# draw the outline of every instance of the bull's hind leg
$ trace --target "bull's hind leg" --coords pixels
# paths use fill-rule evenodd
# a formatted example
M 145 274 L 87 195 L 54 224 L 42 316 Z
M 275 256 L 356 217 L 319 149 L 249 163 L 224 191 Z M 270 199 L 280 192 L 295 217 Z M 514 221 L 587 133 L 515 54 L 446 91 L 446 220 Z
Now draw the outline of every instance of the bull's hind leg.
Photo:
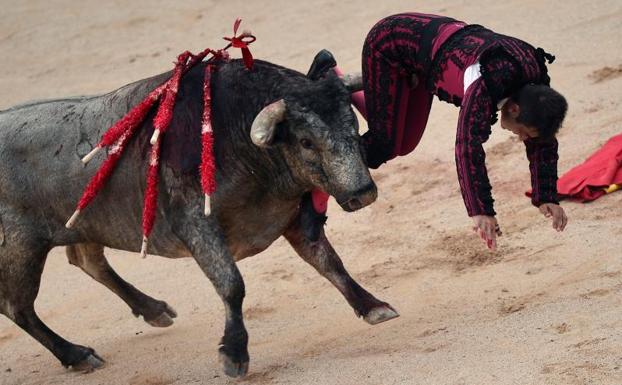
M 40 319 L 34 310 L 34 303 L 38 293 L 42 271 L 49 249 L 42 246 L 42 242 L 38 241 L 28 242 L 24 240 L 24 234 L 7 234 L 5 245 L 0 247 L 0 313 L 4 314 L 43 345 L 55 355 L 65 367 L 71 367 L 77 370 L 91 370 L 102 366 L 104 362 L 91 348 L 72 344 L 61 337 L 48 328 Z
M 400 315 L 387 303 L 377 299 L 363 288 L 349 275 L 339 257 L 326 237 L 323 229 L 319 228 L 319 235 L 317 241 L 309 240 L 302 229 L 299 217 L 294 220 L 285 233 L 285 237 L 300 256 L 333 284 L 342 294 L 354 310 L 356 315 L 362 318 L 371 325 L 387 321 Z
M 113 269 L 109 264 L 103 252 L 104 247 L 98 244 L 91 244 L 84 243 L 67 246 L 66 251 L 70 263 L 79 267 L 90 276 L 108 288 L 126 302 L 136 317 L 142 315 L 144 320 L 151 325 L 157 327 L 166 327 L 173 324 L 173 320 L 177 315 L 174 309 L 165 302 L 153 298 L 143 293 L 121 278 Z

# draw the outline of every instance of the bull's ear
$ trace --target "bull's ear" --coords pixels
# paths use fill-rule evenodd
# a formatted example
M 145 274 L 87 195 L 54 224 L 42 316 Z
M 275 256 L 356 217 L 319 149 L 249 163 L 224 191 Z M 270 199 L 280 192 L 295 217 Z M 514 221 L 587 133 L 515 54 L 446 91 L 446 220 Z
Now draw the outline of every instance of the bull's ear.
M 326 74 L 328 70 L 335 67 L 337 63 L 336 62 L 332 54 L 327 49 L 323 49 L 316 54 L 307 74 L 307 77 L 312 80 L 317 80 L 321 78 Z
M 268 147 L 272 144 L 275 134 L 277 124 L 284 120 L 286 109 L 285 100 L 281 99 L 272 103 L 265 107 L 258 113 L 253 122 L 251 127 L 250 136 L 253 143 L 258 146 L 263 148 Z

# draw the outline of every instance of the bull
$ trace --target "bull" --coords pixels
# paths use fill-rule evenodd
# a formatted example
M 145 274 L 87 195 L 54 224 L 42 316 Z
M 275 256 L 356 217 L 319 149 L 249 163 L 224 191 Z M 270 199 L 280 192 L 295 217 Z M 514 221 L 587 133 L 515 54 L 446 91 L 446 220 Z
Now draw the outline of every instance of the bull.
M 350 105 L 350 92 L 346 84 L 331 71 L 332 55 L 319 53 L 307 75 L 257 59 L 251 72 L 238 59 L 220 63 L 212 79 L 212 118 L 217 189 L 211 199 L 211 214 L 205 217 L 202 206 L 203 195 L 198 174 L 202 107 L 202 79 L 206 63 L 201 63 L 181 80 L 172 122 L 163 140 L 157 218 L 148 253 L 169 258 L 192 257 L 212 283 L 225 306 L 226 322 L 218 352 L 226 374 L 235 377 L 248 373 L 248 335 L 243 323 L 242 304 L 246 288 L 235 262 L 263 251 L 280 236 L 285 236 L 296 252 L 339 290 L 357 314 L 371 325 L 398 316 L 388 304 L 377 299 L 352 279 L 320 227 L 318 237 L 308 236 L 302 219 L 310 208 L 309 193 L 315 187 L 330 193 L 345 210 L 352 211 L 374 202 L 377 192 L 362 155 L 356 117 Z M 122 279 L 109 265 L 104 254 L 104 246 L 138 253 L 142 238 L 140 223 L 153 114 L 149 115 L 128 147 L 106 187 L 70 230 L 64 225 L 83 189 L 105 158 L 100 153 L 85 167 L 80 160 L 96 144 L 104 131 L 171 75 L 166 73 L 125 86 L 105 95 L 43 101 L 20 105 L 0 112 L 0 311 L 54 354 L 64 366 L 85 371 L 100 367 L 104 362 L 92 348 L 70 343 L 47 327 L 33 309 L 47 253 L 55 246 L 66 246 L 68 261 L 114 292 L 151 326 L 164 327 L 171 325 L 177 313 L 166 302 L 152 298 Z

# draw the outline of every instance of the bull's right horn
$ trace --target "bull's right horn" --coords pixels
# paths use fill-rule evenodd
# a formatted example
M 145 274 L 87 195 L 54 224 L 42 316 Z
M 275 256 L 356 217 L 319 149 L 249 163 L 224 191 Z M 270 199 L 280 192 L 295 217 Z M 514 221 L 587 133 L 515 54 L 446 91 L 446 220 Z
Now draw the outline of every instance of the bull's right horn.
M 270 104 L 262 109 L 255 118 L 252 124 L 250 134 L 251 139 L 254 144 L 260 147 L 267 147 L 271 145 L 273 140 L 277 124 L 283 121 L 286 110 L 285 100 L 281 99 Z
M 354 73 L 348 74 L 343 75 L 342 80 L 347 89 L 352 93 L 357 92 L 363 90 L 363 81 L 361 73 Z

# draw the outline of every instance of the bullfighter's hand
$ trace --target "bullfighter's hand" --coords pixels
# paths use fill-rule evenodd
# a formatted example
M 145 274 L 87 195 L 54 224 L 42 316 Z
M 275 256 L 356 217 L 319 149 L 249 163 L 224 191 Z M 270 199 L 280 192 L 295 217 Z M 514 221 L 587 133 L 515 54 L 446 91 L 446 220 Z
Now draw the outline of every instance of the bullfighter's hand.
M 552 203 L 544 203 L 539 206 L 539 210 L 544 216 L 548 218 L 552 218 L 552 224 L 553 228 L 560 232 L 564 230 L 568 222 L 568 218 L 565 213 L 563 209 L 560 205 Z
M 493 216 L 477 215 L 472 217 L 474 224 L 472 228 L 480 237 L 486 244 L 489 249 L 493 251 L 496 250 L 496 236 L 501 234 L 496 218 Z

